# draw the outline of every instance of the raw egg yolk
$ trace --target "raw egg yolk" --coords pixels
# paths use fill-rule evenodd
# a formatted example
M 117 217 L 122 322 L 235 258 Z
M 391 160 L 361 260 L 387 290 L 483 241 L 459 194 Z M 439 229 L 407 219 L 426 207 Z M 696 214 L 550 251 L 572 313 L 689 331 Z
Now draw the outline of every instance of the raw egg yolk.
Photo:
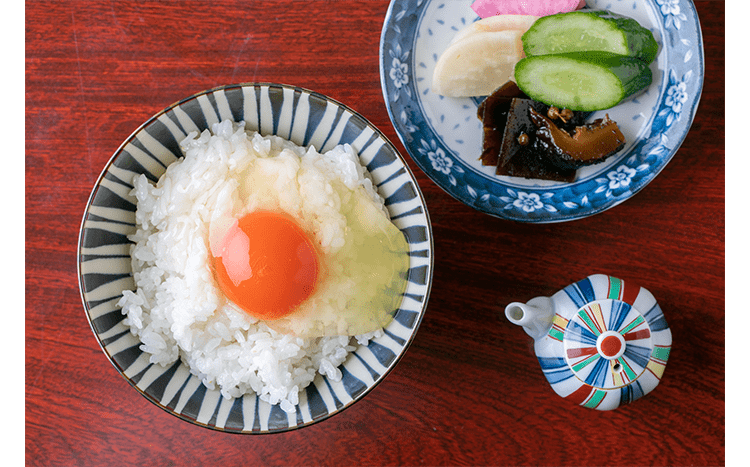
M 233 224 L 220 241 L 219 247 L 220 255 L 212 258 L 218 283 L 227 298 L 251 315 L 263 320 L 273 320 L 281 318 L 293 312 L 297 306 L 310 296 L 315 288 L 319 273 L 319 262 L 316 248 L 305 232 L 289 217 L 269 211 L 258 211 L 246 215 Z

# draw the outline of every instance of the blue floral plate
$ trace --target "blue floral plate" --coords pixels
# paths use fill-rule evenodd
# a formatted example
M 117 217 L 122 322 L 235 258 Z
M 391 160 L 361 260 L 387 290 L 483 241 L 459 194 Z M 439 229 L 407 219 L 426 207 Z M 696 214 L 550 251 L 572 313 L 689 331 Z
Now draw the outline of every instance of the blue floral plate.
M 430 87 L 433 70 L 437 60 L 457 32 L 479 18 L 470 7 L 472 0 L 392 0 L 383 27 L 380 45 L 381 86 L 392 123 L 413 160 L 433 181 L 458 200 L 478 210 L 494 216 L 524 222 L 542 223 L 567 221 L 586 217 L 613 207 L 631 197 L 657 176 L 677 151 L 690 128 L 699 101 L 703 83 L 704 61 L 701 30 L 694 4 L 689 0 L 588 0 L 587 7 L 609 10 L 631 17 L 652 31 L 660 47 L 659 55 L 651 65 L 654 78 L 651 86 L 641 94 L 605 112 L 596 112 L 590 118 L 595 119 L 607 114 L 618 123 L 628 142 L 623 151 L 601 163 L 580 169 L 573 183 L 561 183 L 494 175 L 494 167 L 483 167 L 478 159 L 482 144 L 482 126 L 475 114 L 481 98 L 445 98 L 432 92 Z

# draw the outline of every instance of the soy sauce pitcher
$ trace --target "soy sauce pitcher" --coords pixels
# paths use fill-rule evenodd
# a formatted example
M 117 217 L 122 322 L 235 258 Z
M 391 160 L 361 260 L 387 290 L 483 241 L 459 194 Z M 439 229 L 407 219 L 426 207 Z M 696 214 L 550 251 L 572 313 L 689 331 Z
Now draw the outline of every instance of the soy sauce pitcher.
M 534 349 L 544 375 L 557 394 L 573 403 L 599 410 L 612 410 L 636 400 L 652 391 L 659 383 L 663 375 L 670 352 L 672 341 L 671 332 L 662 311 L 654 297 L 648 290 L 614 277 L 596 274 L 568 286 L 549 297 L 536 297 L 526 303 L 512 302 L 505 309 L 505 315 L 513 323 L 521 326 L 534 340 Z

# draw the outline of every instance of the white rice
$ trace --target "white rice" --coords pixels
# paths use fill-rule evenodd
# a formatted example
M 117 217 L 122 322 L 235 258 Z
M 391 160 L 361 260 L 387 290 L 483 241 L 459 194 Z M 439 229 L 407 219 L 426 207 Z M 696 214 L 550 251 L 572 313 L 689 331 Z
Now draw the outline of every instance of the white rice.
M 373 337 L 382 335 L 382 329 L 359 337 L 339 336 L 304 338 L 279 333 L 228 303 L 216 285 L 209 264 L 210 253 L 209 234 L 211 222 L 221 216 L 260 208 L 281 209 L 299 218 L 302 226 L 316 235 L 316 241 L 326 253 L 342 247 L 344 222 L 337 210 L 337 198 L 330 188 L 335 179 L 352 189 L 363 187 L 384 212 L 383 201 L 376 191 L 368 174 L 351 147 L 343 144 L 321 155 L 313 147 L 305 149 L 277 137 L 265 137 L 244 131 L 244 124 L 225 121 L 199 135 L 194 131 L 180 144 L 186 157 L 170 165 L 155 187 L 142 175 L 135 178 L 132 193 L 137 199 L 137 232 L 129 237 L 134 243 L 131 255 L 136 291 L 125 291 L 118 304 L 126 316 L 125 323 L 142 342 L 141 349 L 150 355 L 150 362 L 167 366 L 181 359 L 209 389 L 219 388 L 223 397 L 232 398 L 253 392 L 269 404 L 279 404 L 286 412 L 294 412 L 301 391 L 320 373 L 335 381 L 341 380 L 340 366 L 357 343 L 365 344 Z M 262 170 L 276 171 L 269 187 L 260 180 L 244 185 L 230 175 L 253 164 Z

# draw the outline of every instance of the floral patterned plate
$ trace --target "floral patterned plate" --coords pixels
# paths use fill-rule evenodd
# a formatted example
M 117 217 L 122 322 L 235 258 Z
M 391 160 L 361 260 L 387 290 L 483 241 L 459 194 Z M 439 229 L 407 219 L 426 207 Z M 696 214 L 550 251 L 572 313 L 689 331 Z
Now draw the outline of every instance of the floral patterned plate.
M 628 142 L 625 149 L 602 163 L 580 169 L 573 183 L 561 183 L 494 175 L 494 168 L 482 166 L 477 157 L 481 152 L 482 126 L 475 114 L 481 98 L 447 98 L 433 93 L 430 88 L 432 73 L 437 60 L 456 33 L 478 18 L 470 7 L 472 0 L 392 0 L 383 27 L 380 45 L 381 86 L 392 123 L 413 160 L 436 183 L 456 199 L 478 210 L 494 216 L 518 221 L 539 223 L 567 221 L 586 217 L 604 211 L 628 199 L 656 177 L 678 150 L 692 123 L 703 85 L 704 61 L 701 30 L 695 7 L 691 0 L 588 0 L 587 7 L 610 10 L 633 18 L 652 31 L 660 47 L 658 58 L 651 64 L 653 83 L 645 92 L 605 112 L 596 112 L 590 118 L 595 119 L 607 114 L 618 123 Z

